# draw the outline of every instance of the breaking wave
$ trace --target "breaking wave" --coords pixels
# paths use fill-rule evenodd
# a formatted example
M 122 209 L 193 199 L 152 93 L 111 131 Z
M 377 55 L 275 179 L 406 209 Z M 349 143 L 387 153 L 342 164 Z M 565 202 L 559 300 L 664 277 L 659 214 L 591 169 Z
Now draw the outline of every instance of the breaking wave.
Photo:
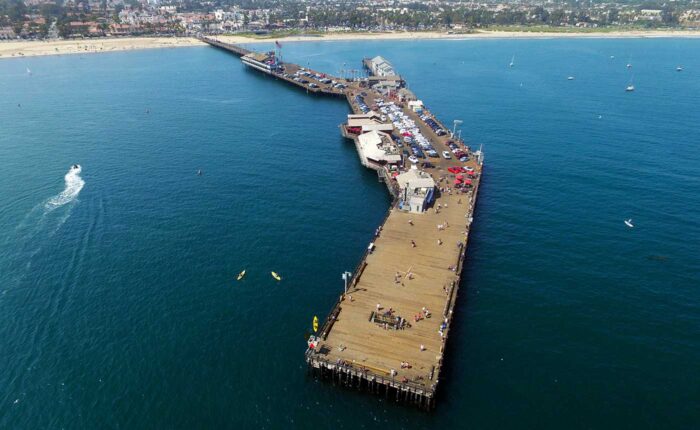
M 50 212 L 75 200 L 78 196 L 85 184 L 84 180 L 80 176 L 82 169 L 80 165 L 73 165 L 65 176 L 65 187 L 63 191 L 57 195 L 49 199 L 44 206 L 46 212 Z

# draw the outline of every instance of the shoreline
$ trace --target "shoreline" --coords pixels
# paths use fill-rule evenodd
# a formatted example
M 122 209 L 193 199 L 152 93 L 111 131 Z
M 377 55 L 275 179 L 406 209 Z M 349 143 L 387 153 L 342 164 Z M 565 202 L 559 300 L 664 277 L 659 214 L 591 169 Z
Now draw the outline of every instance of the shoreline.
M 334 33 L 315 35 L 301 35 L 259 38 L 255 37 L 230 35 L 215 36 L 215 38 L 229 43 L 238 44 L 283 42 L 335 41 L 376 40 L 474 40 L 499 39 L 543 39 L 566 38 L 606 39 L 619 38 L 700 38 L 700 30 L 649 30 L 575 32 L 517 31 L 482 30 L 474 33 L 452 34 L 441 32 L 404 32 L 382 33 Z M 70 40 L 32 41 L 0 41 L 0 59 L 23 58 L 39 56 L 87 54 L 136 50 L 198 46 L 206 45 L 193 37 L 126 37 L 124 38 L 105 38 Z

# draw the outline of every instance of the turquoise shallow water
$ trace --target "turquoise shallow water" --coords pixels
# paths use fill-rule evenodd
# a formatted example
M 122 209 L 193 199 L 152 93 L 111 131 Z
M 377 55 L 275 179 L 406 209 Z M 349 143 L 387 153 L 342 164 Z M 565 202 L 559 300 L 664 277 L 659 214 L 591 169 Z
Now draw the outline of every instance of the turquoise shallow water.
M 381 54 L 390 59 L 416 92 L 444 122 L 464 119 L 464 134 L 472 145 L 484 144 L 486 166 L 455 325 L 436 411 L 428 414 L 307 378 L 302 357 L 312 315 L 325 316 L 342 288 L 341 271 L 353 268 L 390 202 L 376 176 L 359 165 L 353 147 L 342 140 L 337 127 L 348 111 L 343 101 L 312 97 L 243 68 L 236 58 L 208 47 L 95 55 L 4 60 L 0 62 L 0 159 L 4 167 L 0 194 L 0 428 L 216 428 L 238 426 L 272 428 L 438 428 L 692 428 L 700 419 L 700 259 L 700 40 L 658 40 L 522 40 L 320 43 L 285 44 L 285 58 L 329 72 L 358 65 L 362 56 Z M 63 180 L 73 162 L 82 164 L 80 176 Z M 243 283 L 232 281 L 243 267 L 250 273 Z M 277 270 L 286 279 L 277 285 L 268 274 Z M 623 92 L 633 73 L 636 93 Z M 636 228 L 625 228 L 624 218 L 633 218 Z M 506 67 L 514 54 L 517 67 Z

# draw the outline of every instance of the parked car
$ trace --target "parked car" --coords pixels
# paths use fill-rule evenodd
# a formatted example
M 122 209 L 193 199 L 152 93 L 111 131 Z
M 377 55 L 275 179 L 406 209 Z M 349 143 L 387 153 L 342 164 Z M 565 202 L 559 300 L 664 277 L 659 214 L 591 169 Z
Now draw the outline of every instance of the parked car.
M 408 157 L 409 161 L 410 161 L 415 164 L 419 162 L 418 158 L 414 155 L 412 155 Z
M 443 151 L 442 154 L 445 159 L 450 159 L 452 158 L 450 153 L 447 151 Z

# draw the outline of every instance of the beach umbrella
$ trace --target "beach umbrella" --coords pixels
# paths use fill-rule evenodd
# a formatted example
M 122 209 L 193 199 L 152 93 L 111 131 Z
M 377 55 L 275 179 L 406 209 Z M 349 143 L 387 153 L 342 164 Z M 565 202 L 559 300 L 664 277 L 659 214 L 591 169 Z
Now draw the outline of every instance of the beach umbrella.
M 456 176 L 456 179 L 461 180 L 465 179 L 464 178 L 464 176 L 460 174 Z
M 464 182 L 465 185 L 470 185 L 472 184 L 472 180 L 470 179 L 466 179 Z

